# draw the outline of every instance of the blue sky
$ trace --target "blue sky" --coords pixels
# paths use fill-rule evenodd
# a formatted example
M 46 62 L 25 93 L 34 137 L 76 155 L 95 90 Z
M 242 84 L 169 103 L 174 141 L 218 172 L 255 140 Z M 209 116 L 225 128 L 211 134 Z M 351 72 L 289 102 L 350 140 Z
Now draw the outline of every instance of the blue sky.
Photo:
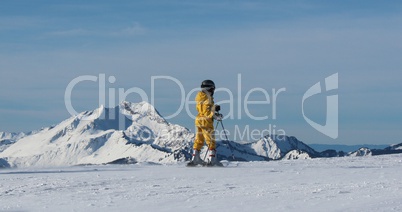
M 151 77 L 163 75 L 174 77 L 180 81 L 187 92 L 197 87 L 203 79 L 213 79 L 219 87 L 229 88 L 237 99 L 237 75 L 242 75 L 242 97 L 251 89 L 259 87 L 267 90 L 287 88 L 278 98 L 277 119 L 272 120 L 272 104 L 250 107 L 255 115 L 270 116 L 267 120 L 257 121 L 244 117 L 224 120 L 225 125 L 233 133 L 236 125 L 243 129 L 247 124 L 252 129 L 261 130 L 273 125 L 308 143 L 361 144 L 388 144 L 401 142 L 402 98 L 402 3 L 398 1 L 182 1 L 121 1 L 114 3 L 107 1 L 14 1 L 2 0 L 0 4 L 0 68 L 2 75 L 0 79 L 0 131 L 32 131 L 55 124 L 69 117 L 64 102 L 64 92 L 69 82 L 78 76 L 103 74 L 116 77 L 116 83 L 107 83 L 107 89 L 139 87 L 151 96 Z M 339 89 L 331 94 L 339 94 L 339 137 L 335 139 L 328 138 L 315 130 L 302 118 L 301 99 L 309 87 L 335 73 L 339 73 Z M 178 86 L 170 81 L 160 80 L 155 85 L 155 106 L 161 114 L 167 116 L 177 110 L 180 99 Z M 98 87 L 96 83 L 87 82 L 77 86 L 73 93 L 73 104 L 77 111 L 91 110 L 98 107 Z M 311 99 L 305 106 L 308 117 L 320 123 L 325 123 L 326 94 Z M 168 121 L 193 129 L 193 120 L 184 112 Z M 229 97 L 224 92 L 216 94 L 216 101 L 224 100 Z M 262 101 L 263 96 L 257 92 L 249 98 Z M 130 95 L 128 101 L 140 101 L 139 95 Z M 223 111 L 228 110 L 228 105 L 223 105 Z

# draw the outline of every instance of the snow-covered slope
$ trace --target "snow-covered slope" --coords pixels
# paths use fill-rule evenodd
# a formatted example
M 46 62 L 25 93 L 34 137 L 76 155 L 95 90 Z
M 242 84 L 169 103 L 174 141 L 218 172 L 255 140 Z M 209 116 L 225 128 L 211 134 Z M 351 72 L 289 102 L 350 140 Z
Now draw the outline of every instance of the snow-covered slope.
M 7 161 L 11 167 L 18 166 L 41 166 L 58 165 L 97 164 L 113 162 L 113 161 L 126 158 L 131 158 L 131 161 L 143 161 L 167 163 L 179 160 L 184 160 L 185 157 L 176 158 L 177 155 L 185 155 L 185 151 L 193 138 L 193 134 L 187 129 L 180 126 L 167 123 L 151 105 L 145 102 L 136 104 L 127 102 L 123 102 L 118 107 L 111 109 L 101 107 L 93 111 L 84 112 L 76 116 L 70 118 L 51 128 L 44 129 L 32 135 L 24 137 L 16 142 L 0 153 L 0 157 Z
M 217 150 L 221 159 L 233 160 L 242 161 L 254 161 L 288 159 L 285 155 L 293 151 L 293 156 L 289 156 L 293 159 L 300 158 L 307 158 L 316 157 L 320 155 L 316 151 L 294 137 L 284 136 L 270 135 L 262 138 L 256 142 L 241 144 L 232 141 L 228 142 L 218 142 Z M 296 151 L 300 151 L 300 157 L 296 156 Z
M 27 134 L 25 133 L 16 133 L 0 132 L 0 153 L 2 152 L 18 140 L 30 134 L 32 134 L 32 132 Z
M 127 165 L 87 166 L 43 168 L 0 169 L 0 211 L 158 211 L 217 211 L 221 212 L 254 211 L 371 211 L 402 211 L 402 183 L 400 179 L 402 174 L 402 154 L 371 157 L 320 158 L 312 160 L 283 160 L 267 162 L 229 162 L 227 168 L 185 168 L 183 163 L 162 166 L 146 163 Z

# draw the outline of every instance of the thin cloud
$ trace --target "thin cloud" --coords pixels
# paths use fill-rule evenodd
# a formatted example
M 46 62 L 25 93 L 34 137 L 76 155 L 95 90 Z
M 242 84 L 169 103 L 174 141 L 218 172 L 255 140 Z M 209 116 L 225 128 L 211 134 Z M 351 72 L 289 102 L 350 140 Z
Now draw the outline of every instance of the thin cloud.
M 0 17 L 0 31 L 13 30 L 24 30 L 39 27 L 46 25 L 49 22 L 43 19 L 33 17 L 17 16 L 9 16 L 7 17 Z
M 137 35 L 146 33 L 146 29 L 139 23 L 138 22 L 134 22 L 132 25 L 120 31 L 120 33 L 115 34 L 117 35 Z
M 57 31 L 49 33 L 50 35 L 59 36 L 69 36 L 67 37 L 74 36 L 84 36 L 93 35 L 94 33 L 94 32 L 89 30 L 83 29 L 69 29 L 71 30 L 67 30 Z
M 134 22 L 133 24 L 129 26 L 124 28 L 116 29 L 103 30 L 97 29 L 93 30 L 80 28 L 63 30 L 51 32 L 47 34 L 51 36 L 64 37 L 74 37 L 91 36 L 106 37 L 127 36 L 133 36 L 138 35 L 145 34 L 147 30 L 142 25 L 137 22 Z

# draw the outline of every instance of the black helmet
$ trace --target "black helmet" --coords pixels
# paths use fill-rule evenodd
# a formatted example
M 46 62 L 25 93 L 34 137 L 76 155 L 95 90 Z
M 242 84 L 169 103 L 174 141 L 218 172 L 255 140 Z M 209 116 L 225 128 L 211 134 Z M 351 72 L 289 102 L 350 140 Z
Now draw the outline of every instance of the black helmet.
M 215 89 L 215 85 L 213 81 L 211 80 L 204 80 L 201 85 L 201 88 L 211 89 L 209 88 Z

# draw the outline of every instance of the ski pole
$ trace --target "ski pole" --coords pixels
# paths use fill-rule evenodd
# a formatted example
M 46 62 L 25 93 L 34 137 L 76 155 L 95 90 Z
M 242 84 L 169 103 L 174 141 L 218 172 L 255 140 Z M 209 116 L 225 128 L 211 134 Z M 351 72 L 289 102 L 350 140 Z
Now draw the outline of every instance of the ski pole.
M 234 151 L 232 145 L 231 145 L 226 133 L 222 120 L 220 122 L 226 139 L 226 141 L 230 149 L 232 154 L 233 160 L 235 160 L 234 153 Z

